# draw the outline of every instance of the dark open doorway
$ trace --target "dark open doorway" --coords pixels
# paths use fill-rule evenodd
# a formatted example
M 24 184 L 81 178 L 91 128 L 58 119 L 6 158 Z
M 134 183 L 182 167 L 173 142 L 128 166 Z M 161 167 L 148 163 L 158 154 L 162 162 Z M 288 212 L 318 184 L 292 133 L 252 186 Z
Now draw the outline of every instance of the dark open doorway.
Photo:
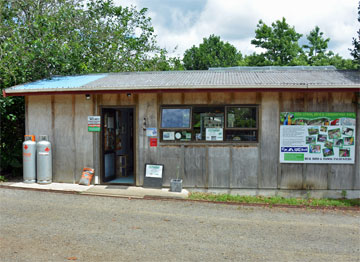
M 135 184 L 134 161 L 134 108 L 102 108 L 102 167 L 101 182 L 107 184 L 122 184 L 133 185 Z

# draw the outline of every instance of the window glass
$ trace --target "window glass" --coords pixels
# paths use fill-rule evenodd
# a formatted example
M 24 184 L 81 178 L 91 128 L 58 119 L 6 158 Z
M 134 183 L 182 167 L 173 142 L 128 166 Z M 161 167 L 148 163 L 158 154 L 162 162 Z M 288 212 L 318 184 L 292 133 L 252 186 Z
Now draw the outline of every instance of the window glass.
M 161 127 L 164 128 L 190 128 L 190 109 L 188 108 L 163 108 L 162 111 L 162 116 Z
M 247 142 L 251 141 L 252 142 L 257 141 L 257 131 L 255 130 L 227 130 L 226 133 L 226 139 L 227 141 L 242 142 Z
M 223 141 L 224 115 L 224 107 L 193 107 L 193 125 L 194 137 L 196 141 L 206 140 L 207 141 Z
M 257 106 L 243 105 L 200 105 L 194 106 L 188 105 L 162 106 L 161 111 L 160 138 L 162 142 L 170 142 L 174 143 L 189 142 L 221 142 L 223 141 L 236 143 L 247 142 L 257 142 L 259 138 L 258 123 Z
M 228 107 L 227 110 L 227 127 L 230 128 L 256 128 L 256 108 L 254 107 Z

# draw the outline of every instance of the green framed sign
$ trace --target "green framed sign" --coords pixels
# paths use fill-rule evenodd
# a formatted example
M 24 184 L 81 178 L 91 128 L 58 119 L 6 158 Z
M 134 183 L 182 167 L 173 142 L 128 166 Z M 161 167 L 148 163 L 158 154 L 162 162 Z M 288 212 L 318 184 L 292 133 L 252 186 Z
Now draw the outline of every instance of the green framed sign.
M 100 132 L 101 122 L 101 117 L 99 116 L 88 116 L 88 132 Z
M 347 112 L 343 113 L 339 112 L 280 112 L 280 163 L 313 163 L 336 164 L 355 164 L 355 148 L 356 117 L 356 113 Z

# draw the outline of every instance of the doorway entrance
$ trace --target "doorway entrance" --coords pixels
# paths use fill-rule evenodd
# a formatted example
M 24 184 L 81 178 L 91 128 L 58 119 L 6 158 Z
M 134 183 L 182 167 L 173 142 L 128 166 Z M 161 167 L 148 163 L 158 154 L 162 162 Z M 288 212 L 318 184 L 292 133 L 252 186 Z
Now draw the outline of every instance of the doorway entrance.
M 135 184 L 134 163 L 134 108 L 125 107 L 127 108 L 102 108 L 102 166 L 101 182 L 105 184 L 120 184 L 133 185 Z

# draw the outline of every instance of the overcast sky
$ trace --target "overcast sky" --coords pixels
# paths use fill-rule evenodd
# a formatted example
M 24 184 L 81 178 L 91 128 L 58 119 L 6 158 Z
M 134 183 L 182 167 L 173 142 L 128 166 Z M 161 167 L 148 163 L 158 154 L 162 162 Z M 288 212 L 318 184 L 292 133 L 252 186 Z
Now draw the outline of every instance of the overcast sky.
M 249 43 L 254 37 L 257 23 L 261 19 L 268 25 L 275 21 L 285 17 L 288 24 L 295 27 L 296 31 L 304 35 L 301 43 L 305 43 L 305 37 L 317 24 L 326 37 L 330 37 L 329 49 L 339 54 L 345 58 L 350 58 L 349 50 L 352 46 L 352 38 L 356 36 L 360 25 L 357 21 L 357 8 L 359 4 L 359 0 L 304 0 L 300 1 L 290 0 L 114 0 L 115 4 L 126 6 L 135 5 L 138 9 L 148 7 L 148 16 L 152 17 L 152 22 L 157 38 L 158 44 L 172 53 L 175 47 L 179 47 L 173 55 L 182 56 L 185 50 L 201 43 L 203 38 L 213 34 L 220 36 L 223 41 L 228 41 L 244 54 L 255 52 L 261 51 Z

